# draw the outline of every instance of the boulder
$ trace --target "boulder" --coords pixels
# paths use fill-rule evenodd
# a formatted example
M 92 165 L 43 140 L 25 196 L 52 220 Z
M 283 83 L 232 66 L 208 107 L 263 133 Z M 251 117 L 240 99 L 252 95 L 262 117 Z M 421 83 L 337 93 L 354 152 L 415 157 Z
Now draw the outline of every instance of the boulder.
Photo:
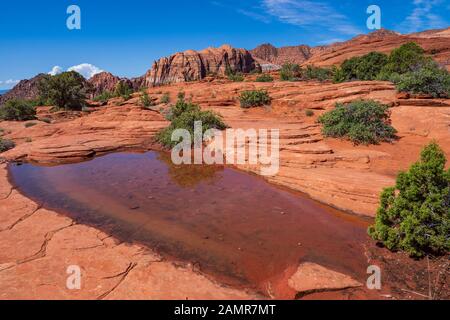
M 317 292 L 332 291 L 342 290 L 352 288 L 360 287 L 363 285 L 349 276 L 334 271 L 313 263 L 303 263 L 298 268 L 295 274 L 289 279 L 288 283 L 291 288 L 297 291 L 300 297 L 309 294 Z

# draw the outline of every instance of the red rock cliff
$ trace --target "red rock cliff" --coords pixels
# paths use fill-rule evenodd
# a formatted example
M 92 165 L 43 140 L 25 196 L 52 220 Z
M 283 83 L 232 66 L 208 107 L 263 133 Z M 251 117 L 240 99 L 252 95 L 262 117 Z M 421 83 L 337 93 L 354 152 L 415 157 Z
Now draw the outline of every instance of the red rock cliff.
M 200 51 L 189 50 L 184 52 L 177 53 L 169 57 L 162 58 L 154 63 L 152 69 L 148 71 L 145 76 L 144 85 L 148 87 L 170 83 L 176 83 L 200 80 L 204 78 L 209 74 L 224 75 L 228 67 L 233 71 L 247 73 L 256 70 L 260 70 L 260 66 L 246 49 L 236 49 L 227 45 L 217 48 L 210 48 Z

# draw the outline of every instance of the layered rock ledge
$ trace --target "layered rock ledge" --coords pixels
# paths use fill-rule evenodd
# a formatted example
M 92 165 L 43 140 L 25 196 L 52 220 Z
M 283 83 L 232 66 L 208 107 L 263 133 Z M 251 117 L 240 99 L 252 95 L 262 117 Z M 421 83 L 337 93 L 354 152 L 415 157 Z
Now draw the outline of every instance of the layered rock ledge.
M 280 129 L 280 172 L 267 180 L 271 182 L 303 192 L 320 201 L 340 209 L 368 216 L 374 216 L 379 202 L 379 196 L 383 188 L 393 185 L 397 174 L 406 169 L 419 158 L 420 150 L 431 141 L 436 139 L 450 158 L 450 101 L 443 99 L 398 99 L 393 84 L 386 82 L 354 82 L 339 84 L 311 82 L 285 82 L 263 83 L 248 82 L 236 83 L 221 80 L 209 82 L 184 83 L 149 89 L 149 95 L 158 100 L 163 94 L 169 94 L 173 102 L 181 90 L 187 97 L 205 109 L 212 110 L 222 115 L 226 123 L 233 128 L 248 129 Z M 20 160 L 54 164 L 84 160 L 103 153 L 135 148 L 146 149 L 152 148 L 154 134 L 168 124 L 160 112 L 169 105 L 159 105 L 150 110 L 139 107 L 139 98 L 136 96 L 124 104 L 112 100 L 109 105 L 75 119 L 58 121 L 52 124 L 34 121 L 37 125 L 27 128 L 22 123 L 2 122 L 0 126 L 6 133 L 5 137 L 15 141 L 19 146 L 1 155 L 8 160 Z M 391 144 L 385 143 L 375 146 L 356 146 L 346 141 L 324 138 L 316 121 L 320 115 L 334 107 L 337 102 L 346 103 L 357 99 L 373 99 L 392 106 L 391 115 L 392 124 L 398 131 L 399 139 Z M 254 89 L 266 89 L 273 100 L 270 108 L 241 109 L 237 98 L 240 92 Z M 259 173 L 259 166 L 239 165 L 239 169 Z M 314 116 L 309 117 L 304 113 L 308 109 L 314 111 Z

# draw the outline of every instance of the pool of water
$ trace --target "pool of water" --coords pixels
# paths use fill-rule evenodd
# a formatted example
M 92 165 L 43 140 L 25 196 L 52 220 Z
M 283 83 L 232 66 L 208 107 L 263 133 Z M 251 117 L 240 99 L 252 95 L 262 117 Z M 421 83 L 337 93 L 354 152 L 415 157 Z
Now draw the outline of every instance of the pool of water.
M 270 283 L 270 291 L 278 297 L 283 297 L 288 294 L 287 279 L 301 262 L 314 262 L 363 280 L 367 267 L 363 246 L 366 239 L 367 221 L 320 204 L 299 193 L 294 193 L 269 184 L 261 178 L 229 168 L 210 166 L 173 166 L 167 153 L 148 152 L 143 154 L 119 153 L 96 158 L 88 162 L 50 167 L 27 164 L 13 164 L 9 166 L 10 180 L 22 193 L 48 208 L 68 215 L 79 222 L 91 225 L 111 234 L 123 241 L 147 245 L 167 258 L 193 263 L 204 272 L 230 285 L 254 288 L 265 294 Z

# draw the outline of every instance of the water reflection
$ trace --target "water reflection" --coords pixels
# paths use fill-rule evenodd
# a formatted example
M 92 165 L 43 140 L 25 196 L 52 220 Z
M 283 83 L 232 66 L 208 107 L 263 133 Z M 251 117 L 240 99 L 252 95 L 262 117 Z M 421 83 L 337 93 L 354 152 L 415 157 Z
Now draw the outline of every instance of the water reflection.
M 262 288 L 270 281 L 305 261 L 315 262 L 364 280 L 367 265 L 362 245 L 366 239 L 366 228 L 363 222 L 340 218 L 333 209 L 318 204 L 311 200 L 275 187 L 256 177 L 227 168 L 192 166 L 173 166 L 168 155 L 151 152 L 143 154 L 120 153 L 108 155 L 88 162 L 51 167 L 42 167 L 29 164 L 9 166 L 10 178 L 20 191 L 51 209 L 64 213 L 80 222 L 92 225 L 124 241 L 144 243 L 167 257 L 196 263 L 205 271 L 227 283 Z
M 193 187 L 201 182 L 212 183 L 216 180 L 220 179 L 224 168 L 223 166 L 209 165 L 174 165 L 171 159 L 171 155 L 168 153 L 158 153 L 157 159 L 161 161 L 166 164 L 168 168 L 168 172 L 169 176 L 178 186 L 186 188 Z

